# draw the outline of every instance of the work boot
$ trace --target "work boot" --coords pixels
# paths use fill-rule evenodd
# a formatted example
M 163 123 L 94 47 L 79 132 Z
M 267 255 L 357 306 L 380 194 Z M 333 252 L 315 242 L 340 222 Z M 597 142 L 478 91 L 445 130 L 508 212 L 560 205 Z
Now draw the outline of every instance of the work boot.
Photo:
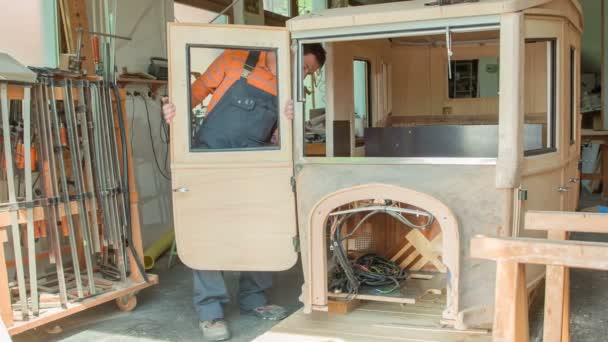
M 226 321 L 222 319 L 218 319 L 210 321 L 203 321 L 199 323 L 199 326 L 202 331 L 204 338 L 209 341 L 224 341 L 230 339 L 230 333 Z
M 274 321 L 278 321 L 283 319 L 287 317 L 287 311 L 283 308 L 279 306 L 275 305 L 267 305 L 256 308 L 252 312 L 257 316 L 263 319 Z

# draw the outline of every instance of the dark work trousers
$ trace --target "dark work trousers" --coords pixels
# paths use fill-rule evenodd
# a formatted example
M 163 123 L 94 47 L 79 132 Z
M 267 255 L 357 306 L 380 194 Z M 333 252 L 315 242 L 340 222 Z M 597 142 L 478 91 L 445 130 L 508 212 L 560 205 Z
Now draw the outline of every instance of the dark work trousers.
M 205 321 L 224 318 L 224 314 L 222 305 L 227 304 L 230 300 L 222 272 L 220 271 L 202 271 L 194 270 L 194 307 L 198 314 L 200 321 Z M 267 304 L 265 290 L 271 288 L 272 284 L 272 273 L 268 272 L 241 272 L 239 283 L 239 303 L 242 310 L 249 311 Z

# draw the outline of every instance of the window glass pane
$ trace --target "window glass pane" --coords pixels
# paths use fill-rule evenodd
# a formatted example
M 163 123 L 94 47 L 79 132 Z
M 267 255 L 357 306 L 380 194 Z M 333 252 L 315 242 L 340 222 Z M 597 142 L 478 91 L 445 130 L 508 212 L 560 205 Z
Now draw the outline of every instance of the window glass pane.
M 369 127 L 370 116 L 369 109 L 370 100 L 369 97 L 370 90 L 369 77 L 369 62 L 364 60 L 353 60 L 353 90 L 355 123 L 355 138 L 364 138 L 364 129 Z
M 278 90 L 277 53 L 273 50 L 225 49 L 196 46 L 189 46 L 189 55 L 188 72 L 190 76 L 189 92 L 190 96 L 190 150 L 194 152 L 259 149 L 277 149 L 279 140 L 278 123 L 279 115 L 277 94 Z
M 264 10 L 278 14 L 286 17 L 290 17 L 290 5 L 291 1 L 289 0 L 264 0 Z
M 498 86 L 499 82 L 498 61 L 498 57 L 482 57 L 482 58 L 471 60 L 461 60 L 451 61 L 452 78 L 448 80 L 449 88 L 449 98 L 489 98 L 498 96 Z
M 525 112 L 524 133 L 524 148 L 526 155 L 531 155 L 555 151 L 556 147 L 556 53 L 556 40 L 545 39 L 547 40 L 527 40 L 525 47 L 525 91 L 524 108 Z

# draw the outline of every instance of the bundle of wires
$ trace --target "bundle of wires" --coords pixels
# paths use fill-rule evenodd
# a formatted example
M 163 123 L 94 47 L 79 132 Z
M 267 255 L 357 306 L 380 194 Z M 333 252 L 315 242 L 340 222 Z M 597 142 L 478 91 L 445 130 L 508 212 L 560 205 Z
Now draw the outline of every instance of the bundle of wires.
M 389 294 L 400 288 L 400 281 L 405 280 L 408 274 L 395 263 L 382 257 L 372 254 L 368 254 L 360 257 L 353 261 L 349 260 L 347 253 L 344 247 L 344 241 L 353 236 L 366 220 L 375 215 L 381 213 L 385 213 L 397 219 L 397 220 L 414 229 L 424 230 L 430 227 L 434 221 L 434 217 L 429 213 L 427 222 L 423 225 L 417 225 L 413 223 L 406 218 L 399 212 L 383 209 L 378 209 L 371 211 L 365 215 L 349 233 L 342 236 L 342 230 L 344 225 L 356 212 L 349 213 L 344 215 L 339 219 L 333 222 L 330 233 L 334 259 L 337 263 L 337 268 L 330 286 L 330 291 L 337 291 L 348 294 L 346 300 L 351 300 L 358 292 L 361 285 L 365 285 L 375 287 L 375 291 L 381 294 Z M 393 286 L 389 288 L 381 288 L 392 284 Z
M 358 286 L 367 286 L 374 287 L 374 291 L 380 294 L 388 294 L 392 293 L 400 288 L 400 281 L 407 279 L 407 272 L 399 267 L 396 263 L 374 254 L 366 254 L 356 259 L 350 266 L 357 280 Z M 330 287 L 333 291 L 346 292 L 352 295 L 359 290 L 352 287 L 354 286 L 346 275 L 345 268 L 338 267 L 330 285 Z

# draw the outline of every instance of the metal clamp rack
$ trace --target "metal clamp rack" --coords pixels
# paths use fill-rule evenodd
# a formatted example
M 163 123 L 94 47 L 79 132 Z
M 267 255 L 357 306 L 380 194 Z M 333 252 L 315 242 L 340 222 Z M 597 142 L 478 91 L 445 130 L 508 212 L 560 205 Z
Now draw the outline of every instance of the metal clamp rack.
M 124 90 L 96 78 L 83 78 L 44 73 L 31 82 L 0 81 L 0 131 L 1 135 L 0 206 L 0 314 L 11 336 L 115 299 L 120 310 L 131 311 L 136 305 L 136 292 L 158 283 L 157 275 L 146 274 L 141 263 L 143 255 L 136 188 L 127 131 Z

